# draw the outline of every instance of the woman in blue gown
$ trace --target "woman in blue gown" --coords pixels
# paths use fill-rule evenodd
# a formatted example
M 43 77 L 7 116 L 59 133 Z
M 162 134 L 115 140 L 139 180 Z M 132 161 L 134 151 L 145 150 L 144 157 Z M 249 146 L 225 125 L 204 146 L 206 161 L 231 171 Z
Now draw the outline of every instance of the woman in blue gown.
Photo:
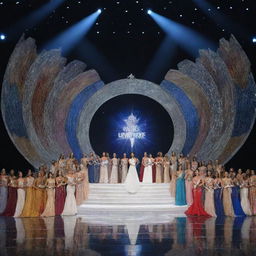
M 222 192 L 221 181 L 220 177 L 218 173 L 216 173 L 216 177 L 214 181 L 214 200 L 216 215 L 219 216 L 224 216 L 224 210 L 222 200 Z
M 243 210 L 241 206 L 240 195 L 239 186 L 239 182 L 235 177 L 235 173 L 234 176 L 232 178 L 232 182 L 233 184 L 231 196 L 234 212 L 236 216 L 246 216 L 246 215 Z
M 180 206 L 188 204 L 186 202 L 185 179 L 185 173 L 182 169 L 182 167 L 183 166 L 179 165 L 179 170 L 177 172 L 176 187 L 175 204 Z
M 94 183 L 94 172 L 95 174 L 94 167 L 95 167 L 94 164 L 95 166 L 94 159 L 94 153 L 90 153 L 90 155 L 88 163 L 88 175 L 89 183 Z

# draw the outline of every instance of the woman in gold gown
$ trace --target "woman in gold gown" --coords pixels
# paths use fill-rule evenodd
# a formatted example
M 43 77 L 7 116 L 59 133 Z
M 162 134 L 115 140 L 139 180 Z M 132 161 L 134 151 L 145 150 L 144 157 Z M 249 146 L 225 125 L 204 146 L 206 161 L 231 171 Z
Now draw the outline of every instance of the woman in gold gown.
M 223 196 L 223 202 L 224 212 L 226 216 L 230 216 L 233 217 L 235 216 L 233 208 L 233 206 L 231 198 L 231 194 L 232 190 L 231 189 L 232 185 L 232 181 L 230 177 L 228 172 L 225 172 L 224 177 L 222 180 Z
M 19 216 L 22 217 L 30 217 L 33 205 L 33 189 L 34 177 L 32 175 L 32 171 L 30 170 L 29 169 L 27 175 L 25 179 L 25 183 L 26 197 L 24 207 L 21 215 Z
M 53 178 L 53 174 L 50 172 L 49 171 L 48 177 L 46 181 L 45 185 L 47 192 L 47 200 L 44 211 L 41 215 L 43 217 L 48 217 L 55 216 L 55 178 Z
M 40 170 L 38 174 L 38 176 L 35 180 L 33 186 L 34 190 L 33 191 L 33 204 L 31 212 L 31 217 L 39 217 L 43 212 L 45 208 L 47 197 L 47 196 L 45 188 L 45 181 L 44 172 Z

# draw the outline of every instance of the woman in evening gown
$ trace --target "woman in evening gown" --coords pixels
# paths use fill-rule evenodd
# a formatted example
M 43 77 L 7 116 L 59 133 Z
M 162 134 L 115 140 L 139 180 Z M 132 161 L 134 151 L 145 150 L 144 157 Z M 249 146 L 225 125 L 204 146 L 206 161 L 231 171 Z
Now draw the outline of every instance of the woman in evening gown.
M 48 177 L 46 181 L 45 185 L 47 192 L 47 199 L 45 208 L 42 214 L 40 215 L 43 217 L 48 217 L 55 216 L 55 178 L 54 178 L 52 173 L 50 171 L 48 174 Z
M 34 177 L 32 175 L 32 171 L 30 170 L 29 169 L 26 177 L 25 180 L 25 187 L 26 195 L 24 207 L 20 216 L 21 217 L 30 217 L 33 205 L 33 191 Z
M 8 194 L 8 176 L 6 174 L 6 170 L 4 169 L 2 169 L 0 176 L 0 214 L 2 214 L 6 207 Z
M 95 161 L 94 156 L 94 152 L 93 154 L 91 151 L 90 156 L 88 160 L 88 175 L 89 183 L 94 183 L 94 159 Z
M 187 166 L 187 170 L 185 172 L 185 179 L 186 195 L 186 201 L 188 206 L 192 205 L 193 201 L 193 181 L 192 183 L 193 176 L 193 172 L 190 168 L 190 163 L 188 163 Z
M 240 185 L 241 189 L 240 188 L 241 205 L 243 210 L 246 215 L 251 216 L 252 214 L 249 199 L 248 192 L 249 184 L 249 180 L 246 174 L 244 172 L 243 174 L 243 179 Z
M 168 156 L 169 155 L 165 155 L 163 163 L 164 173 L 163 182 L 166 183 L 170 183 L 170 160 Z
M 176 193 L 176 180 L 177 164 L 177 160 L 176 153 L 174 152 L 172 152 L 171 159 L 171 176 L 170 189 L 171 197 L 175 197 Z
M 224 178 L 222 179 L 223 197 L 223 206 L 225 215 L 228 216 L 234 217 L 234 211 L 231 198 L 232 186 L 232 181 L 230 177 L 228 172 L 225 172 L 224 174 Z
M 58 169 L 62 171 L 63 175 L 67 174 L 66 173 L 66 160 L 64 155 L 62 154 L 61 154 L 58 161 Z
M 113 153 L 113 158 L 111 160 L 111 164 L 112 168 L 110 177 L 110 181 L 109 183 L 113 184 L 117 184 L 118 182 L 118 172 L 119 160 L 116 155 L 116 153 Z
M 192 164 L 191 162 L 191 167 L 192 171 L 194 171 L 198 169 L 198 163 L 196 157 L 193 157 Z
M 86 154 L 84 154 L 83 157 L 80 162 L 81 162 L 80 166 L 81 172 L 83 179 L 83 184 L 82 182 L 83 190 L 83 201 L 84 201 L 88 198 L 89 188 L 88 170 L 87 166 L 88 164 L 88 159 Z
M 134 194 L 138 192 L 140 188 L 140 182 L 139 180 L 137 171 L 136 166 L 139 162 L 137 158 L 135 157 L 134 153 L 131 153 L 131 157 L 129 160 L 129 168 L 127 176 L 124 185 L 125 183 L 125 188 L 128 193 Z
M 141 183 L 143 180 L 145 166 L 145 162 L 147 162 L 148 156 L 147 157 L 147 152 L 144 152 L 144 155 L 141 162 L 140 170 L 139 174 L 140 173 L 139 179 Z
M 55 215 L 58 216 L 62 213 L 64 208 L 66 196 L 66 179 L 63 175 L 61 170 L 60 169 L 57 173 L 57 176 L 55 180 L 56 185 L 55 192 Z
M 158 152 L 157 157 L 155 160 L 156 170 L 156 183 L 162 183 L 163 179 L 163 161 L 162 152 Z
M 24 207 L 26 194 L 24 187 L 25 185 L 25 179 L 23 178 L 23 174 L 20 170 L 18 174 L 17 185 L 17 202 L 15 211 L 14 216 L 15 217 L 19 217 L 21 214 Z
M 6 207 L 2 215 L 7 216 L 13 216 L 15 212 L 17 200 L 17 178 L 16 178 L 14 170 L 11 170 L 10 173 L 8 184 L 8 197 Z
M 63 209 L 62 215 L 76 215 L 77 213 L 77 208 L 75 196 L 76 182 L 75 176 L 73 170 L 69 170 L 69 171 L 66 177 L 67 179 L 67 190 L 66 188 L 67 193 L 65 202 L 64 207 L 64 211 Z
M 33 200 L 33 204 L 30 217 L 38 217 L 43 213 L 45 206 L 47 198 L 46 196 L 47 196 L 45 192 L 45 182 L 46 180 L 44 175 L 44 171 L 40 170 L 38 174 L 38 177 L 34 180 L 33 189 L 34 187 Z
M 144 164 L 142 165 L 146 166 L 144 168 L 144 173 L 142 182 L 145 183 L 153 183 L 153 174 L 152 167 L 154 163 L 153 164 L 152 158 L 146 157 L 148 158 L 144 158 Z
M 100 173 L 100 157 L 97 155 L 95 155 L 94 166 L 94 183 L 99 183 Z
M 207 171 L 207 175 L 204 181 L 205 193 L 205 195 L 204 208 L 207 213 L 213 217 L 216 217 L 215 207 L 214 200 L 214 178 L 213 180 L 211 171 Z
M 215 211 L 217 216 L 220 217 L 225 215 L 224 212 L 223 204 L 222 199 L 222 181 L 219 174 L 217 173 L 216 172 L 216 176 L 214 180 L 214 199 Z
M 231 178 L 232 180 L 232 190 L 231 195 L 232 203 L 234 211 L 235 216 L 246 216 L 246 215 L 243 210 L 241 206 L 240 195 L 239 191 L 240 183 L 236 177 L 234 172 Z
M 107 157 L 105 152 L 104 151 L 101 158 L 100 173 L 100 178 L 99 183 L 106 183 L 104 184 L 108 183 L 108 169 L 109 161 Z
M 124 183 L 127 175 L 128 169 L 128 165 L 129 159 L 127 157 L 125 152 L 123 155 L 123 158 L 121 160 L 121 183 Z
M 175 205 L 180 205 L 178 206 L 186 205 L 186 196 L 185 185 L 185 181 L 184 176 L 185 178 L 185 173 L 182 169 L 182 165 L 179 165 L 179 170 L 177 171 L 176 188 Z
M 76 192 L 75 194 L 77 206 L 81 205 L 83 201 L 84 192 L 83 183 L 84 185 L 83 175 L 80 169 L 80 165 L 77 169 L 77 172 L 75 173 L 76 181 Z
M 153 164 L 152 167 L 152 175 L 153 183 L 156 183 L 156 169 L 155 160 L 152 154 L 149 154 L 149 158 L 150 158 Z
M 249 198 L 251 209 L 252 215 L 256 215 L 256 178 L 255 171 L 253 170 L 251 170 L 251 175 L 249 179 Z
M 195 176 L 192 181 L 193 181 L 193 203 L 188 209 L 185 213 L 186 215 L 197 216 L 206 216 L 210 217 L 210 216 L 204 209 L 202 203 L 202 187 L 204 184 L 203 180 L 202 179 L 199 175 L 199 171 L 197 169 L 195 172 Z

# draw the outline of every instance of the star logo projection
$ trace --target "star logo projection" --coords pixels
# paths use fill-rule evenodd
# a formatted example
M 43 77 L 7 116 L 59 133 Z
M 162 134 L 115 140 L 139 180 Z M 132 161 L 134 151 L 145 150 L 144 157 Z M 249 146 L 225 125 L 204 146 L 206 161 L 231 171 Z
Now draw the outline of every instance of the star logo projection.
M 130 94 L 125 94 L 113 98 L 103 104 L 96 112 L 92 119 L 90 126 L 90 141 L 93 149 L 96 153 L 101 155 L 102 152 L 117 153 L 118 157 L 122 157 L 123 152 L 129 154 L 133 151 L 137 157 L 141 158 L 144 152 L 146 151 L 155 155 L 159 151 L 167 152 L 172 144 L 173 136 L 173 125 L 170 116 L 162 106 L 151 98 L 142 95 Z
M 141 140 L 145 139 L 146 135 L 146 132 L 142 132 L 139 125 L 140 118 L 139 120 L 132 112 L 129 117 L 126 119 L 124 121 L 126 125 L 126 126 L 123 127 L 123 132 L 119 132 L 118 134 L 118 138 L 122 140 L 130 140 L 131 150 L 133 150 L 134 146 L 136 140 Z

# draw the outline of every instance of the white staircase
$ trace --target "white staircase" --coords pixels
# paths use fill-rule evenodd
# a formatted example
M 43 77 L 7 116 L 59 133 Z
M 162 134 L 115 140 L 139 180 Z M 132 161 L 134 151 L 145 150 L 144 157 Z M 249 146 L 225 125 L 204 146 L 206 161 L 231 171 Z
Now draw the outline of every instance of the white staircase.
M 169 188 L 170 184 L 145 184 L 141 183 L 141 187 L 139 191 L 135 194 L 129 194 L 125 189 L 124 184 L 90 184 L 89 196 L 87 201 L 85 201 L 82 205 L 78 207 L 78 215 L 83 215 L 89 212 L 93 213 L 101 211 L 163 211 L 168 211 L 172 210 L 176 213 L 184 213 L 185 207 L 178 207 L 174 205 L 174 199 L 170 195 Z

